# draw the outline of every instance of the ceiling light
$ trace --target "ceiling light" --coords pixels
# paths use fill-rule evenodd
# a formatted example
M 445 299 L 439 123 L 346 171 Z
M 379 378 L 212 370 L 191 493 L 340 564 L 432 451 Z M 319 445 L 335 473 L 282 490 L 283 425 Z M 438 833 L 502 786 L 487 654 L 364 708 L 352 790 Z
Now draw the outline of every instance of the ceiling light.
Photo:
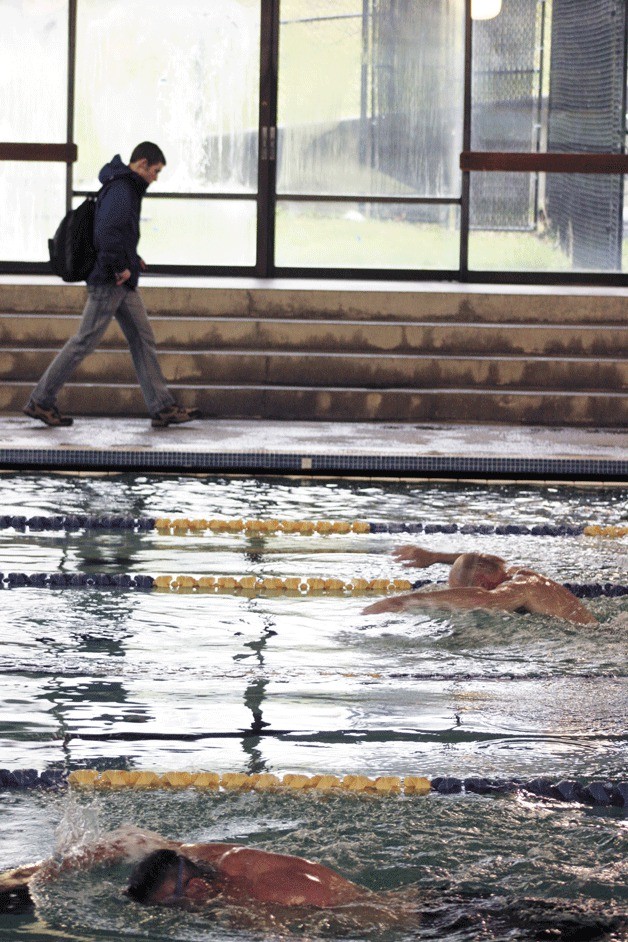
M 494 18 L 501 12 L 502 4 L 502 0 L 472 0 L 471 5 L 471 15 L 473 20 L 486 20 Z

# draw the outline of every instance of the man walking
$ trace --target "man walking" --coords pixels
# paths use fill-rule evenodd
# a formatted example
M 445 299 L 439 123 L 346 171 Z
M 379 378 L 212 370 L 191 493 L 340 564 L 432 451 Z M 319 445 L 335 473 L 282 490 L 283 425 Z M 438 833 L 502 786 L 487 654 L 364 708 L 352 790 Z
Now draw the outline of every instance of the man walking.
M 60 413 L 56 404 L 57 394 L 86 356 L 95 349 L 112 318 L 116 318 L 127 340 L 144 399 L 155 428 L 185 423 L 199 417 L 199 410 L 180 407 L 167 387 L 157 359 L 154 335 L 138 287 L 139 272 L 146 267 L 137 252 L 140 230 L 140 214 L 142 197 L 150 184 L 156 181 L 167 160 L 157 144 L 145 141 L 134 148 L 128 166 L 117 155 L 100 170 L 99 179 L 104 188 L 99 193 L 94 228 L 94 245 L 98 258 L 87 279 L 88 296 L 78 333 L 68 341 L 52 362 L 33 391 L 23 413 L 50 426 L 70 426 L 74 419 Z

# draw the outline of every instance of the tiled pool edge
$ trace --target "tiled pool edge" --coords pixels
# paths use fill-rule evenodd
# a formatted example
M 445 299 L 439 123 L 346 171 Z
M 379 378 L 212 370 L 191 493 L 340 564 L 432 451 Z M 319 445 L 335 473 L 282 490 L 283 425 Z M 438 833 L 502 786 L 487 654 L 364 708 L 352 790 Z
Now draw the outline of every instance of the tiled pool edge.
M 359 454 L 317 454 L 305 452 L 227 451 L 148 450 L 142 449 L 0 448 L 0 470 L 128 471 L 212 473 L 272 475 L 409 477 L 464 478 L 551 480 L 628 483 L 628 460 L 593 458 L 553 458 L 491 457 Z

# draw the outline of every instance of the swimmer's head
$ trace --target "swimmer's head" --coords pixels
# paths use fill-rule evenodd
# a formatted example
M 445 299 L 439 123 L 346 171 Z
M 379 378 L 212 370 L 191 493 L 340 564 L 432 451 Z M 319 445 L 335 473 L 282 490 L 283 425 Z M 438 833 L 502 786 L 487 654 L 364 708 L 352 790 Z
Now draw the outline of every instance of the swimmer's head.
M 452 588 L 459 587 L 477 587 L 490 590 L 495 588 L 508 578 L 504 560 L 498 557 L 487 554 L 467 553 L 458 557 L 451 567 L 449 575 L 449 584 Z
M 131 899 L 146 905 L 200 905 L 213 898 L 220 892 L 217 882 L 217 872 L 207 864 L 197 865 L 186 857 L 171 850 L 164 849 L 153 852 L 141 861 L 133 871 L 126 893 Z

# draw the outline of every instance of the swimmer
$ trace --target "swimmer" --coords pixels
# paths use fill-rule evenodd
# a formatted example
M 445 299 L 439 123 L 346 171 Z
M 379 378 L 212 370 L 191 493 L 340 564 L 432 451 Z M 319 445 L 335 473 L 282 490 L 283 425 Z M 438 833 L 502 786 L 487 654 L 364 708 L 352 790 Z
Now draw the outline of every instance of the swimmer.
M 102 840 L 61 857 L 0 873 L 0 914 L 24 915 L 34 908 L 30 885 L 36 898 L 36 883 L 50 881 L 64 872 L 123 862 L 136 864 L 124 895 L 138 905 L 173 908 L 227 919 L 236 927 L 270 931 L 274 939 L 282 928 L 303 938 L 303 925 L 315 925 L 323 918 L 322 928 L 341 937 L 360 929 L 378 932 L 377 939 L 386 928 L 417 929 L 420 925 L 446 933 L 463 925 L 481 927 L 483 937 L 493 929 L 502 937 L 515 938 L 512 930 L 525 929 L 525 938 L 549 938 L 574 940 L 580 927 L 584 933 L 577 938 L 608 939 L 609 932 L 626 930 L 628 923 L 605 903 L 600 911 L 590 904 L 583 908 L 573 904 L 531 899 L 513 900 L 494 892 L 476 899 L 428 889 L 422 890 L 411 884 L 395 891 L 373 892 L 350 881 L 324 865 L 301 858 L 228 843 L 186 843 L 165 839 L 161 835 L 127 825 L 105 836 Z
M 137 902 L 148 905 L 170 905 L 184 903 L 202 905 L 218 897 L 227 902 L 239 904 L 251 901 L 288 906 L 310 906 L 320 908 L 330 908 L 363 899 L 368 892 L 323 865 L 298 857 L 270 852 L 235 844 L 186 844 L 172 843 L 169 847 L 151 853 L 140 862 L 132 873 L 127 895 Z
M 155 833 L 128 826 L 119 829 L 98 842 L 65 857 L 25 866 L 0 874 L 0 912 L 25 912 L 34 905 L 30 890 L 32 880 L 50 881 L 64 871 L 123 861 L 136 863 L 125 893 L 132 901 L 147 906 L 178 906 L 187 910 L 201 910 L 215 903 L 245 908 L 250 912 L 269 913 L 269 907 L 329 910 L 339 910 L 357 921 L 408 925 L 409 911 L 401 905 L 395 913 L 389 906 L 395 892 L 377 893 L 356 884 L 324 865 L 296 856 L 276 853 L 232 843 L 186 843 L 166 839 Z
M 452 553 L 436 552 L 416 546 L 401 546 L 393 550 L 393 557 L 407 567 L 425 568 L 438 563 L 450 565 L 449 588 L 413 592 L 385 598 L 363 609 L 364 614 L 401 611 L 406 609 L 428 607 L 450 610 L 466 610 L 483 609 L 548 615 L 564 619 L 575 624 L 595 624 L 599 621 L 568 589 L 545 576 L 524 567 L 508 567 L 506 561 L 499 557 L 481 553 Z

